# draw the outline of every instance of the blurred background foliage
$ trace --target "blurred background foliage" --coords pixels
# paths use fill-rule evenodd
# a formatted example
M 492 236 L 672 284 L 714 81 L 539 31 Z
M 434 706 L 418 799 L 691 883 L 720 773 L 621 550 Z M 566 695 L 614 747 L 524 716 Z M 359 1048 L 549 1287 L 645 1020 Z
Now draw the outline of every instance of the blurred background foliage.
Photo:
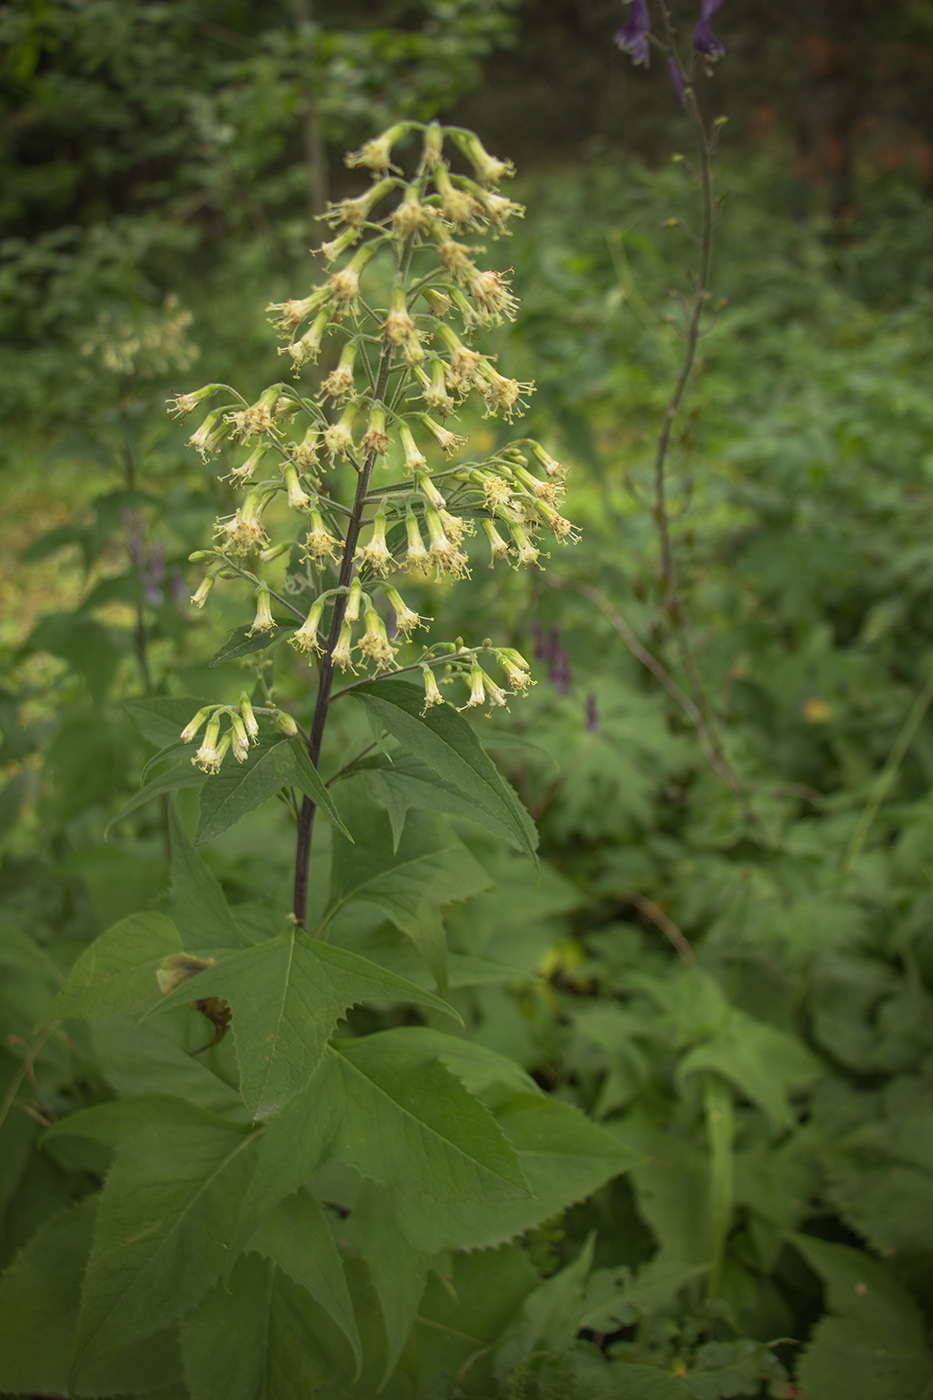
M 581 1104 L 658 1162 L 578 1208 L 529 1247 L 539 1274 L 555 1277 L 597 1230 L 590 1294 L 568 1293 L 587 1339 L 551 1356 L 544 1332 L 513 1353 L 509 1395 L 609 1395 L 605 1358 L 661 1366 L 698 1397 L 806 1394 L 812 1400 L 911 1400 L 933 1376 L 924 1334 L 933 1314 L 933 890 L 933 717 L 933 404 L 928 385 L 933 337 L 933 7 L 925 0 L 798 0 L 778 6 L 728 0 L 717 19 L 728 53 L 700 94 L 707 113 L 729 115 L 716 171 L 725 202 L 714 255 L 714 291 L 725 303 L 708 338 L 675 461 L 676 542 L 688 624 L 721 763 L 711 766 L 659 595 L 656 538 L 646 486 L 654 439 L 681 355 L 669 289 L 685 286 L 693 248 L 671 219 L 695 216 L 696 188 L 670 157 L 688 138 L 664 72 L 632 70 L 611 43 L 623 13 L 614 0 L 441 0 L 248 5 L 244 0 L 26 0 L 0 6 L 3 120 L 0 126 L 0 402 L 5 422 L 0 548 L 22 563 L 0 581 L 3 957 L 3 1263 L 54 1208 L 95 1188 L 94 1170 L 37 1152 L 42 1123 L 118 1087 L 98 1047 L 32 1028 L 76 952 L 113 920 L 156 899 L 166 883 L 164 813 L 152 806 L 103 841 L 105 823 L 135 791 L 148 752 L 122 705 L 141 693 L 229 696 L 237 665 L 208 670 L 205 661 L 240 616 L 223 604 L 192 615 L 186 555 L 204 540 L 226 492 L 162 411 L 166 396 L 216 378 L 253 390 L 277 365 L 264 306 L 316 280 L 317 216 L 328 198 L 358 189 L 341 153 L 398 115 L 461 120 L 521 167 L 514 194 L 529 206 L 507 249 L 523 311 L 502 339 L 512 373 L 538 382 L 527 426 L 571 466 L 571 513 L 585 537 L 536 577 L 490 582 L 477 556 L 472 589 L 411 600 L 477 642 L 484 629 L 537 657 L 536 691 L 482 733 L 539 823 L 546 862 L 542 887 L 504 851 L 470 840 L 500 884 L 451 921 L 456 946 L 524 969 L 524 982 L 460 994 L 471 1035 L 521 1061 L 551 1092 Z M 291 857 L 289 829 L 271 818 L 232 830 L 207 857 L 234 901 L 280 900 Z M 422 1342 L 439 1394 L 455 1394 L 456 1345 Z M 647 1302 L 631 1282 L 650 1262 L 662 1279 Z M 863 1316 L 863 1275 L 889 1311 Z

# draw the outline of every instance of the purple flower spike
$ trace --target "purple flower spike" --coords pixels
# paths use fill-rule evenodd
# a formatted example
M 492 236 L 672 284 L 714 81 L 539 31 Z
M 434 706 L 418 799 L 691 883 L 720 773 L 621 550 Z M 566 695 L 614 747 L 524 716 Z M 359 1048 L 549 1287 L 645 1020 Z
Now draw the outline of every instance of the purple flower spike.
M 636 66 L 641 64 L 649 66 L 649 45 L 650 19 L 646 0 L 625 0 L 632 6 L 630 18 L 615 36 L 615 42 L 621 50 L 628 53 Z
M 675 90 L 680 106 L 684 105 L 685 86 L 679 65 L 673 54 L 668 56 L 668 69 L 671 82 Z
M 725 47 L 713 33 L 710 27 L 710 17 L 722 6 L 723 0 L 702 0 L 701 14 L 693 35 L 693 47 L 696 52 L 712 60 L 722 56 L 725 52 Z

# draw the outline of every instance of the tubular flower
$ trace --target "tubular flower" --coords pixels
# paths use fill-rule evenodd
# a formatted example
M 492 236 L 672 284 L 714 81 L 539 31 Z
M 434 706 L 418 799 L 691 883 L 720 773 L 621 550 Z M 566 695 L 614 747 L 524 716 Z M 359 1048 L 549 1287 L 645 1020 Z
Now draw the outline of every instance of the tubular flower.
M 486 404 L 486 417 L 500 413 L 510 422 L 516 411 L 521 417 L 527 405 L 521 395 L 528 395 L 533 392 L 534 386 L 532 382 L 522 383 L 502 376 L 486 361 L 481 367 L 481 375 L 476 382 L 477 389 Z
M 274 630 L 276 625 L 271 613 L 269 589 L 267 584 L 261 582 L 256 591 L 256 611 L 254 621 L 247 635 L 251 637 L 255 634 Z
M 369 660 L 374 661 L 378 669 L 385 669 L 393 664 L 395 653 L 389 642 L 384 624 L 372 604 L 368 603 L 364 610 L 364 633 L 360 639 L 358 646 L 361 654 Z
M 230 471 L 230 478 L 238 484 L 242 484 L 251 479 L 266 453 L 267 447 L 260 443 L 241 464 Z
M 447 536 L 439 512 L 428 504 L 425 511 L 426 521 L 428 526 L 430 545 L 428 552 L 428 559 L 439 571 L 448 572 L 454 577 L 461 577 L 467 572 L 468 559 Z
M 372 209 L 393 187 L 395 183 L 392 179 L 385 179 L 375 184 L 362 196 L 344 199 L 338 205 L 328 208 L 327 219 L 333 225 L 340 220 L 354 229 L 360 229 L 367 221 Z
M 515 648 L 504 648 L 498 650 L 497 657 L 499 664 L 505 672 L 509 684 L 514 691 L 523 692 L 534 683 L 530 674 L 530 668 L 524 657 Z
M 334 261 L 358 241 L 359 231 L 352 227 L 347 227 L 334 239 L 321 245 L 320 250 L 324 257 L 325 261 L 328 265 Z
M 353 625 L 350 621 L 345 620 L 342 624 L 337 644 L 332 653 L 332 661 L 335 666 L 339 666 L 344 671 L 350 670 L 355 672 L 352 662 L 351 653 L 351 648 Z
M 425 458 L 418 448 L 411 431 L 406 424 L 400 424 L 399 429 L 399 434 L 404 453 L 406 471 L 411 475 L 426 467 L 427 463 Z
M 469 283 L 469 290 L 480 319 L 487 323 L 501 324 L 503 316 L 509 320 L 514 320 L 519 302 L 509 291 L 502 274 L 493 270 L 476 273 Z
M 361 604 L 363 596 L 361 584 L 358 578 L 354 578 L 350 585 L 344 617 L 348 622 L 355 622 L 359 619 Z
M 338 540 L 327 530 L 320 512 L 312 509 L 309 516 L 310 526 L 305 539 L 306 554 L 309 559 L 325 559 L 335 557 L 339 544 Z
M 294 466 L 289 462 L 285 467 L 284 476 L 287 489 L 287 499 L 289 508 L 296 510 L 307 510 L 311 504 L 311 499 L 302 487 Z
M 309 427 L 301 443 L 290 445 L 292 460 L 299 471 L 306 472 L 318 463 L 318 431 Z
M 318 315 L 309 331 L 297 341 L 284 347 L 280 347 L 279 354 L 289 354 L 296 376 L 306 363 L 316 363 L 320 353 L 322 339 L 329 320 L 329 313 L 326 309 Z
M 452 303 L 451 299 L 447 294 L 430 287 L 425 287 L 421 292 L 427 302 L 431 312 L 436 318 L 440 319 L 447 315 L 450 310 Z M 442 330 L 443 326 L 437 329 Z
M 438 356 L 433 358 L 430 377 L 422 371 L 417 374 L 423 387 L 421 397 L 430 409 L 444 416 L 454 411 L 455 404 L 449 395 L 444 363 Z
M 519 566 L 528 566 L 536 564 L 540 552 L 529 539 L 527 534 L 521 525 L 514 523 L 509 527 L 512 540 L 516 547 Z
M 361 446 L 364 453 L 384 456 L 390 444 L 390 439 L 385 430 L 385 410 L 382 404 L 374 404 L 371 409 L 367 431 L 362 440 Z
M 172 417 L 180 419 L 188 416 L 198 404 L 213 396 L 221 386 L 216 384 L 209 384 L 195 391 L 175 396 L 165 401 L 172 406 L 169 411 Z
M 447 501 L 430 476 L 425 473 L 419 473 L 416 478 L 416 487 L 421 494 L 437 511 L 446 508 Z
M 486 504 L 494 513 L 499 514 L 505 512 L 511 513 L 514 508 L 511 484 L 500 474 L 492 472 L 476 472 L 473 477 L 482 488 Z
M 380 508 L 375 517 L 373 533 L 366 545 L 358 548 L 355 557 L 359 562 L 368 565 L 376 575 L 383 575 L 393 566 L 393 555 L 386 545 L 385 536 L 387 520 L 384 510 Z
M 278 319 L 273 322 L 275 328 L 291 336 L 303 322 L 320 310 L 329 297 L 328 287 L 318 287 L 309 297 L 301 299 L 290 299 L 283 303 L 270 305 L 266 310 L 271 313 L 280 312 Z
M 506 226 L 508 221 L 512 218 L 523 218 L 525 213 L 525 207 L 497 193 L 487 190 L 479 190 L 478 197 L 483 205 L 493 227 L 501 232 L 509 232 Z
M 221 547 L 236 555 L 247 555 L 252 549 L 266 546 L 269 540 L 261 524 L 262 499 L 259 491 L 251 491 L 235 514 L 228 521 L 218 522 L 215 534 L 220 540 Z
M 434 706 L 444 704 L 445 700 L 440 691 L 433 672 L 426 664 L 422 669 L 425 691 L 425 701 L 422 714 L 426 713 L 428 709 Z
M 458 133 L 454 137 L 457 144 L 472 164 L 478 180 L 483 184 L 496 185 L 504 178 L 514 177 L 515 171 L 513 163 L 508 160 L 502 160 L 489 154 L 485 149 L 477 136 L 471 132 Z
M 282 391 L 277 385 L 265 391 L 257 402 L 246 409 L 226 415 L 225 421 L 231 425 L 232 436 L 245 443 L 251 436 L 267 434 L 274 426 L 273 411 Z
M 191 436 L 188 441 L 188 445 L 194 448 L 198 453 L 202 461 L 206 461 L 210 456 L 214 455 L 227 436 L 230 428 L 225 420 L 221 422 L 221 412 L 217 410 L 210 413 L 201 425 Z
M 363 245 L 345 267 L 331 276 L 329 287 L 330 296 L 335 304 L 335 314 L 341 316 L 347 312 L 356 310 L 359 291 L 359 277 L 376 250 L 377 245 L 373 242 Z
M 442 509 L 439 513 L 442 525 L 446 534 L 456 545 L 460 544 L 465 536 L 475 534 L 475 528 L 472 523 L 463 517 L 454 515 Z
M 554 479 L 562 476 L 564 471 L 562 464 L 555 459 L 536 441 L 530 441 L 529 446 L 532 453 L 545 470 L 548 476 Z
M 248 693 L 242 691 L 239 704 L 240 713 L 246 733 L 253 744 L 258 740 L 259 728 Z
M 206 707 L 199 710 L 180 734 L 180 739 L 183 744 L 190 744 L 198 734 L 212 712 L 212 707 Z
M 469 192 L 454 184 L 442 162 L 436 162 L 432 171 L 436 188 L 441 197 L 441 214 L 444 221 L 455 228 L 479 227 L 478 220 L 482 213 L 482 206 Z
M 474 250 L 449 238 L 445 238 L 439 244 L 438 251 L 442 264 L 448 273 L 459 280 L 465 281 L 477 273 L 477 266 L 467 255 Z
M 491 558 L 490 567 L 494 567 L 495 563 L 507 558 L 509 553 L 510 547 L 509 543 L 500 536 L 493 521 L 486 516 L 482 520 L 482 527 L 490 544 L 491 552 Z
M 553 480 L 541 480 L 519 464 L 513 468 L 516 479 L 522 483 L 537 499 L 544 501 L 551 505 L 555 505 L 564 491 L 561 484 Z
M 305 621 L 290 639 L 292 645 L 299 651 L 308 655 L 319 655 L 322 649 L 318 637 L 318 632 L 324 609 L 324 603 L 319 599 L 313 603 Z
M 465 394 L 478 377 L 485 358 L 479 353 L 465 346 L 448 326 L 442 324 L 438 329 L 438 336 L 447 351 L 451 385 L 459 392 Z
M 298 732 L 298 727 L 296 722 L 292 716 L 288 713 L 283 711 L 277 711 L 275 715 L 275 723 L 278 730 L 285 735 L 289 737 L 294 737 Z
M 385 596 L 394 613 L 396 626 L 398 633 L 405 636 L 422 625 L 422 620 L 420 616 L 406 605 L 398 591 L 392 585 L 383 585 Z
M 211 774 L 219 771 L 225 750 L 221 752 L 218 742 L 220 731 L 220 719 L 215 713 L 208 722 L 201 745 L 191 761 L 193 766 L 197 767 L 206 773 Z
M 470 672 L 471 688 L 471 694 L 465 705 L 458 707 L 460 711 L 484 705 L 487 699 L 485 684 L 487 679 L 478 661 L 474 658 Z
M 554 536 L 560 543 L 575 542 L 579 537 L 580 532 L 573 524 L 545 502 L 539 500 L 536 504 L 536 512 Z
M 390 308 L 384 327 L 386 339 L 396 345 L 403 345 L 414 336 L 418 336 L 416 326 L 407 308 L 406 293 L 403 284 L 397 284 L 392 287 Z
M 442 449 L 445 456 L 449 457 L 455 454 L 459 448 L 466 444 L 467 439 L 452 432 L 437 423 L 427 414 L 419 414 L 419 420 L 431 433 Z
M 203 607 L 214 585 L 216 577 L 215 573 L 209 573 L 205 577 L 195 592 L 190 598 L 190 604 L 199 609 Z
M 351 426 L 356 415 L 355 406 L 351 404 L 346 408 L 338 421 L 330 425 L 324 432 L 324 445 L 333 463 L 339 458 L 347 458 L 354 448 Z
M 236 713 L 231 718 L 231 744 L 234 757 L 237 762 L 241 764 L 247 761 L 249 754 L 249 740 L 246 729 L 240 714 Z
M 429 217 L 419 198 L 416 186 L 411 184 L 408 189 L 404 200 L 400 202 L 391 215 L 391 222 L 395 236 L 404 239 L 428 229 L 430 222 Z
M 405 559 L 405 566 L 414 573 L 427 574 L 431 566 L 431 559 L 424 545 L 417 518 L 410 510 L 406 516 L 407 548 Z
M 357 350 L 355 343 L 350 342 L 343 349 L 337 366 L 326 378 L 322 387 L 323 393 L 330 397 L 339 400 L 354 392 L 355 387 L 354 372 L 354 366 Z
M 410 129 L 410 122 L 398 122 L 377 137 L 365 142 L 361 148 L 345 157 L 345 163 L 349 168 L 364 167 L 376 172 L 382 172 L 393 168 L 391 161 L 392 148 Z

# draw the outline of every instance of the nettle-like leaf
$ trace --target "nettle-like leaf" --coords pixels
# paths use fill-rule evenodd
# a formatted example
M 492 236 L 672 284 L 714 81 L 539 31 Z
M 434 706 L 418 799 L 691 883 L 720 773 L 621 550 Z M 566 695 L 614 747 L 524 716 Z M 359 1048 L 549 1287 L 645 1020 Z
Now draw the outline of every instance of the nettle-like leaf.
M 825 1283 L 830 1314 L 819 1322 L 799 1364 L 798 1378 L 803 1391 L 819 1400 L 914 1400 L 933 1389 L 933 1355 L 927 1346 L 925 1324 L 918 1305 L 896 1277 L 884 1265 L 863 1251 L 798 1234 L 791 1237 L 795 1246 Z
M 200 814 L 195 844 L 202 845 L 216 838 L 244 816 L 272 798 L 285 787 L 293 787 L 309 797 L 341 830 L 345 829 L 331 797 L 299 740 L 263 737 L 241 766 L 230 764 L 204 784 L 200 797 Z
M 433 974 L 440 996 L 446 996 L 449 977 L 445 934 L 440 909 L 489 889 L 493 881 L 453 832 L 441 830 L 436 819 L 425 813 L 415 813 L 400 840 L 394 841 L 387 815 L 374 805 L 360 782 L 352 781 L 343 786 L 338 797 L 339 810 L 348 830 L 353 833 L 355 844 L 351 844 L 339 832 L 334 835 L 330 898 L 318 932 L 323 932 L 354 900 L 377 905 L 405 935 L 409 936 Z
M 99 936 L 78 958 L 49 1009 L 48 1017 L 79 1016 L 91 1021 L 147 1011 L 159 997 L 159 990 L 156 975 L 165 958 L 183 952 L 182 940 L 173 922 L 162 913 L 142 913 L 123 919 Z
M 511 843 L 534 859 L 538 840 L 534 824 L 514 793 L 485 752 L 471 726 L 449 704 L 432 709 L 422 715 L 423 697 L 420 689 L 399 678 L 385 678 L 354 689 L 353 695 L 400 744 L 473 806 L 473 821 L 488 826 L 497 835 L 506 834 Z
M 173 805 L 170 814 L 171 856 L 171 889 L 165 904 L 166 912 L 171 916 L 183 939 L 191 944 L 209 945 L 214 948 L 248 946 L 251 941 L 240 929 L 217 879 L 208 868 L 190 841 Z
M 0 1314 L 4 1317 L 0 1345 L 0 1391 L 50 1394 L 68 1393 L 80 1306 L 82 1281 L 90 1251 L 100 1199 L 95 1195 L 45 1220 L 0 1279 Z M 111 1350 L 89 1357 L 74 1393 L 79 1396 L 98 1396 L 128 1393 L 146 1393 L 181 1379 L 181 1365 L 175 1333 L 164 1331 L 138 1338 L 126 1333 Z
M 442 999 L 351 951 L 313 940 L 293 925 L 278 936 L 255 946 L 234 951 L 218 950 L 215 963 L 168 994 L 157 1009 L 161 1010 L 206 997 L 223 997 L 233 1008 L 232 1028 L 241 1074 L 241 1093 L 254 1118 L 266 1118 L 276 1113 L 309 1084 L 335 1026 L 350 1007 L 366 1000 L 411 1002 L 458 1017 Z
M 70 1136 L 88 1137 L 114 1148 L 117 1157 L 101 1194 L 97 1224 L 84 1281 L 72 1370 L 77 1386 L 106 1355 L 122 1346 L 128 1337 L 143 1338 L 172 1324 L 194 1306 L 226 1266 L 231 1226 L 255 1163 L 256 1133 L 247 1126 L 235 1124 L 169 1096 L 151 1095 L 100 1105 L 75 1114 L 49 1129 L 45 1140 Z

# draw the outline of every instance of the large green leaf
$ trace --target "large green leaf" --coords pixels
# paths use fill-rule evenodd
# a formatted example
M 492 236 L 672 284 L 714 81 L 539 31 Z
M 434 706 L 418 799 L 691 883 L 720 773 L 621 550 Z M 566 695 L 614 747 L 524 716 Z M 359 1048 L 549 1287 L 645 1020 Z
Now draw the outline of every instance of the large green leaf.
M 156 697 L 125 702 L 125 708 L 132 717 L 142 735 L 159 749 L 166 749 L 178 742 L 182 731 L 198 711 L 210 703 L 197 697 Z
M 319 1093 L 324 1097 L 344 1106 L 333 1142 L 333 1151 L 366 1176 L 385 1185 L 414 1191 L 433 1201 L 494 1202 L 527 1196 L 529 1188 L 515 1152 L 490 1112 L 461 1086 L 461 1082 L 440 1064 L 425 1058 L 423 1052 L 396 1041 L 389 1031 L 357 1040 L 336 1042 Z
M 271 631 L 263 633 L 260 639 L 252 634 L 252 625 L 245 624 L 232 630 L 226 641 L 212 657 L 208 664 L 209 668 L 213 669 L 227 660 L 256 653 L 267 648 L 282 637 L 294 634 L 295 626 L 276 626 Z
M 342 1261 L 322 1207 L 308 1191 L 302 1190 L 286 1199 L 263 1219 L 250 1241 L 250 1249 L 275 1262 L 296 1283 L 302 1286 L 338 1327 L 349 1342 L 358 1368 L 362 1365 L 361 1341 Z
M 515 840 L 513 828 L 491 811 L 477 805 L 453 783 L 444 779 L 413 753 L 395 751 L 391 756 L 383 755 L 365 760 L 353 770 L 362 773 L 369 790 L 385 809 L 390 820 L 395 844 L 399 842 L 410 809 L 428 809 L 478 824 L 498 837 L 511 843 Z
M 52 1017 L 79 1016 L 92 1021 L 149 1010 L 160 995 L 156 975 L 165 957 L 182 952 L 182 942 L 174 923 L 163 914 L 141 913 L 123 919 L 102 934 L 82 952 L 50 1007 L 48 1015 Z
M 520 1312 L 505 1332 L 496 1350 L 495 1372 L 501 1383 L 506 1382 L 511 1373 L 535 1351 L 540 1350 L 552 1356 L 560 1356 L 572 1346 L 580 1327 L 584 1309 L 584 1286 L 592 1264 L 595 1233 L 591 1233 L 579 1254 L 573 1262 L 544 1281 L 524 1298 Z
M 924 1319 L 916 1302 L 897 1279 L 883 1264 L 860 1250 L 798 1234 L 791 1237 L 795 1246 L 825 1283 L 830 1317 L 820 1320 L 798 1366 L 798 1380 L 811 1400 L 918 1400 L 933 1393 L 933 1357 L 927 1345 Z
M 171 854 L 171 888 L 166 907 L 182 937 L 190 946 L 233 947 L 249 946 L 250 941 L 240 930 L 227 902 L 220 884 L 191 843 L 173 805 L 170 814 Z
M 0 1279 L 0 1391 L 61 1394 L 68 1392 L 81 1295 L 81 1287 L 94 1232 L 99 1198 L 92 1196 L 45 1221 Z M 124 1393 L 144 1393 L 169 1384 L 182 1376 L 175 1334 L 164 1332 L 141 1339 L 128 1336 L 118 1340 L 113 1350 L 97 1356 L 84 1368 L 76 1392 L 77 1396 L 97 1396 Z
M 330 900 L 321 920 L 320 933 L 354 899 L 375 904 L 412 940 L 435 978 L 440 996 L 446 996 L 448 981 L 446 940 L 440 909 L 488 889 L 492 883 L 488 875 L 453 832 L 441 830 L 435 818 L 419 812 L 409 822 L 400 843 L 394 843 L 387 815 L 374 804 L 361 783 L 353 781 L 343 785 L 338 794 L 338 808 L 356 843 L 351 845 L 338 831 L 333 838 Z
M 46 1139 L 74 1136 L 88 1137 L 114 1147 L 117 1155 L 100 1198 L 97 1226 L 84 1280 L 73 1371 L 79 1385 L 100 1359 L 132 1338 L 142 1338 L 170 1325 L 195 1305 L 224 1269 L 231 1226 L 254 1164 L 255 1133 L 177 1099 L 154 1095 L 100 1105 L 70 1116 L 47 1131 Z
M 423 695 L 420 689 L 399 678 L 385 678 L 355 689 L 352 694 L 369 712 L 373 719 L 390 732 L 404 748 L 414 755 L 473 806 L 479 821 L 481 812 L 495 820 L 497 835 L 504 829 L 515 846 L 535 859 L 537 833 L 528 814 L 483 749 L 470 725 L 450 705 L 439 706 L 422 715 Z
M 293 786 L 308 796 L 342 829 L 342 822 L 331 797 L 301 744 L 294 740 L 279 738 L 261 742 L 250 754 L 243 766 L 228 762 L 219 773 L 205 782 L 200 799 L 200 814 L 195 844 L 202 845 L 218 836 L 245 815 L 276 795 L 283 788 Z
M 254 946 L 226 954 L 219 949 L 216 963 L 163 998 L 158 1011 L 211 995 L 226 998 L 233 1007 L 232 1027 L 241 1074 L 241 1094 L 255 1118 L 265 1118 L 280 1111 L 287 1101 L 307 1085 L 323 1054 L 328 1038 L 349 1007 L 366 1000 L 413 1002 L 457 1016 L 441 999 L 352 952 L 309 938 L 293 925 L 278 936 Z
M 186 748 L 179 750 L 174 745 L 172 750 L 156 756 L 146 769 L 146 774 L 164 758 L 171 760 L 167 766 L 143 783 L 140 789 L 109 821 L 104 832 L 105 840 L 115 825 L 145 805 L 155 797 L 172 793 L 185 788 L 200 786 L 205 780 L 204 775 L 192 765 L 190 751 Z
M 311 1296 L 270 1259 L 252 1253 L 239 1260 L 229 1281 L 214 1288 L 182 1323 L 182 1349 L 185 1379 L 191 1400 L 309 1400 L 323 1382 L 333 1381 L 352 1367 L 351 1357 L 327 1314 L 316 1306 Z
M 446 1249 L 474 1249 L 498 1246 L 555 1215 L 568 1206 L 586 1197 L 611 1178 L 645 1163 L 644 1155 L 629 1149 L 571 1105 L 543 1096 L 517 1095 L 495 1115 L 500 1126 L 515 1149 L 532 1192 L 526 1198 L 482 1204 L 451 1202 L 443 1206 L 400 1189 L 394 1192 L 394 1205 L 401 1230 L 412 1243 L 430 1254 Z

